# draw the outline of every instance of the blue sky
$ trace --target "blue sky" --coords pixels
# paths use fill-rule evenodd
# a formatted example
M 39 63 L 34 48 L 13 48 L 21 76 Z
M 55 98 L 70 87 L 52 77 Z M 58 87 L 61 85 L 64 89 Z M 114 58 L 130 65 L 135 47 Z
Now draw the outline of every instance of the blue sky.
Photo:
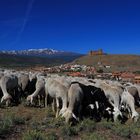
M 86 53 L 91 50 L 102 48 L 105 52 L 109 53 L 136 54 L 140 54 L 140 0 L 0 0 L 0 50 L 20 50 L 34 48 L 51 48 L 59 50 L 79 52 L 82 53 Z

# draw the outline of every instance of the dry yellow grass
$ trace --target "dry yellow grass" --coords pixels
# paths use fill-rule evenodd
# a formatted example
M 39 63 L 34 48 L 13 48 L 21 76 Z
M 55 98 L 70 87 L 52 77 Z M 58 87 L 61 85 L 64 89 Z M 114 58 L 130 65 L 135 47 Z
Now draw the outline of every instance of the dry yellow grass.
M 90 56 L 86 55 L 88 56 L 79 57 L 81 58 L 76 59 L 73 63 L 79 64 L 92 65 L 96 67 L 98 67 L 98 63 L 101 62 L 103 66 L 104 65 L 109 65 L 111 66 L 111 70 L 118 70 L 122 71 L 120 70 L 127 71 L 133 71 L 140 70 L 140 56 L 136 55 L 104 55 Z

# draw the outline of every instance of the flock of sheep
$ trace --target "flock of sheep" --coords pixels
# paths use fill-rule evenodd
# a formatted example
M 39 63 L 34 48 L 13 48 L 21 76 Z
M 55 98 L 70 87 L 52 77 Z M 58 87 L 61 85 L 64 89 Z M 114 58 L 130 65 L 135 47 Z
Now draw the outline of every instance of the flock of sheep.
M 25 98 L 28 104 L 33 105 L 37 105 L 47 107 L 50 103 L 52 106 L 52 110 L 55 112 L 56 116 L 64 117 L 66 122 L 78 122 L 85 117 L 89 117 L 94 119 L 99 122 L 103 118 L 107 118 L 105 119 L 115 121 L 118 119 L 123 122 L 130 118 L 135 121 L 137 121 L 139 117 L 139 113 L 135 109 L 140 106 L 140 86 L 135 84 L 129 83 L 125 83 L 117 81 L 106 80 L 94 79 L 83 78 L 77 77 L 61 76 L 55 75 L 44 75 L 43 73 L 37 72 L 31 73 L 33 72 L 14 71 L 8 70 L 0 71 L 0 87 L 1 91 L 0 92 L 1 104 L 6 105 L 4 106 L 9 106 L 13 103 L 17 105 L 21 103 L 23 98 Z

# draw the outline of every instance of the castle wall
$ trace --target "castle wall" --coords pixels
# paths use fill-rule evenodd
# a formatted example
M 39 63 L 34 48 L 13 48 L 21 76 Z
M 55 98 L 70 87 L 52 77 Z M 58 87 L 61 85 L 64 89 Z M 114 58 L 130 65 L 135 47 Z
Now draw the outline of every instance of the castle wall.
M 90 56 L 97 55 L 103 55 L 104 54 L 102 49 L 100 49 L 96 51 L 91 50 L 89 53 Z

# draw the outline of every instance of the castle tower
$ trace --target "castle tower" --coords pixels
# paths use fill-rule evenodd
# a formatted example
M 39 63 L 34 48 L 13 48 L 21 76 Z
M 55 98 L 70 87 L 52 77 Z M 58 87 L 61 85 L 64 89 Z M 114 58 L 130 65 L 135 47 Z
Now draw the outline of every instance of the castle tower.
M 101 49 L 99 49 L 98 53 L 100 54 L 98 55 L 103 55 L 103 50 Z
M 91 56 L 93 55 L 93 51 L 91 50 L 89 53 L 90 57 Z

